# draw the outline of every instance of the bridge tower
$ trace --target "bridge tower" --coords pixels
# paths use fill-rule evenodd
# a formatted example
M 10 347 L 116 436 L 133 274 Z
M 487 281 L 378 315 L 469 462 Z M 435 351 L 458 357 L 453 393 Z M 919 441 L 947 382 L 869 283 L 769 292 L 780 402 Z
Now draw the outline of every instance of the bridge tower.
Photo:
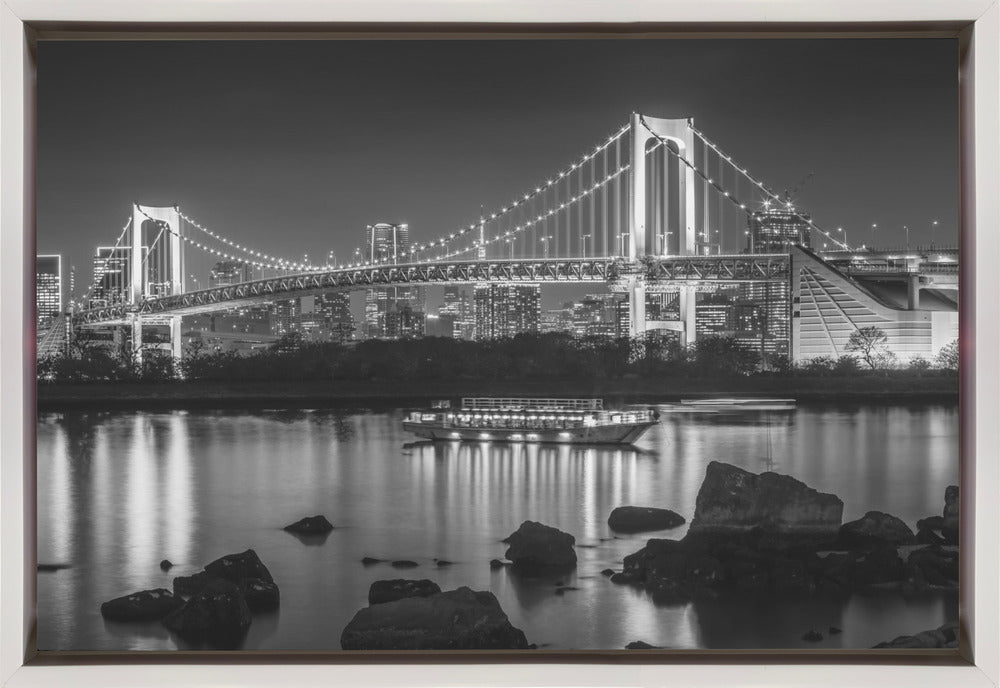
M 143 343 L 143 323 L 149 320 L 140 315 L 138 309 L 143 300 L 148 297 L 182 293 L 184 289 L 183 254 L 181 248 L 179 211 L 177 207 L 152 207 L 133 203 L 133 214 L 130 233 L 130 282 L 128 288 L 128 302 L 132 309 L 129 317 L 132 334 L 132 347 L 138 364 L 142 365 Z M 182 352 L 181 316 L 158 316 L 153 322 L 169 326 L 169 349 L 175 362 L 180 362 Z M 155 267 L 149 257 L 155 249 L 162 258 Z M 157 223 L 164 223 L 167 229 L 162 233 Z M 160 269 L 162 274 L 155 274 L 154 268 Z M 155 280 L 150 279 L 152 273 L 156 276 Z
M 646 162 L 647 143 L 652 139 L 662 139 L 675 146 L 679 159 L 693 162 L 694 136 L 688 119 L 663 119 L 633 113 L 631 123 L 631 155 L 629 171 L 629 243 L 627 258 L 634 263 L 650 255 L 650 238 L 646 222 L 647 213 Z M 682 344 L 694 343 L 696 337 L 695 320 L 695 289 L 681 286 L 679 295 L 680 323 L 646 322 L 646 286 L 641 272 L 637 272 L 629 278 L 628 290 L 630 303 L 630 335 L 634 337 L 652 329 L 676 329 L 681 332 Z M 682 163 L 676 176 L 678 191 L 676 208 L 667 209 L 676 214 L 673 219 L 679 231 L 679 255 L 692 255 L 696 254 L 695 175 L 693 168 Z M 670 155 L 663 155 L 661 167 L 656 176 L 664 185 L 665 198 L 669 198 L 670 175 L 668 171 Z M 667 254 L 667 244 L 664 240 L 660 251 Z

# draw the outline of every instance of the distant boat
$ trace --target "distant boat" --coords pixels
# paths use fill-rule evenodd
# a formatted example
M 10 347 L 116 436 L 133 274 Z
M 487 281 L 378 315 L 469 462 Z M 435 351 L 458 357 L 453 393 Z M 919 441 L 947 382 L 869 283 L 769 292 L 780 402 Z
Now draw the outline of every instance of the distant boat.
M 658 422 L 659 413 L 649 408 L 608 410 L 603 408 L 603 400 L 588 398 L 526 398 L 468 397 L 462 399 L 461 408 L 451 409 L 450 403 L 436 402 L 427 410 L 411 412 L 403 422 L 403 428 L 419 437 L 436 441 L 453 440 L 528 443 L 629 444 L 635 441 L 650 427 Z
M 675 406 L 673 410 L 696 412 L 752 411 L 793 411 L 796 406 L 796 400 L 785 398 L 711 398 L 707 399 L 687 399 L 681 400 L 679 409 Z

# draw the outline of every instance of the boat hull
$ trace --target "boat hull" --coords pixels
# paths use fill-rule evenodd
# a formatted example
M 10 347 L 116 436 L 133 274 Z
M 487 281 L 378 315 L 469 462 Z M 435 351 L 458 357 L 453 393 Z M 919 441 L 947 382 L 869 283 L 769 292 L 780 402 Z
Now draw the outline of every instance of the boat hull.
M 419 437 L 434 441 L 488 441 L 518 443 L 598 444 L 630 444 L 635 442 L 653 423 L 605 425 L 564 429 L 535 429 L 527 430 L 492 428 L 449 427 L 427 423 L 403 421 L 403 429 Z

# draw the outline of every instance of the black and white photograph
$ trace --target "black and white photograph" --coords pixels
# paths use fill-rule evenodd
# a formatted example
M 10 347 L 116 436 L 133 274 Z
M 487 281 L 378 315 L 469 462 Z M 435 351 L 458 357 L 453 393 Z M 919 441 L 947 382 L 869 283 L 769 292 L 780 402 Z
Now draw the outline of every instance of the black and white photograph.
M 363 38 L 347 40 L 40 40 L 37 45 L 36 293 L 37 407 L 37 647 L 39 652 L 258 651 L 469 651 L 682 653 L 698 650 L 846 651 L 958 649 L 959 639 L 959 171 L 959 43 L 953 38 Z

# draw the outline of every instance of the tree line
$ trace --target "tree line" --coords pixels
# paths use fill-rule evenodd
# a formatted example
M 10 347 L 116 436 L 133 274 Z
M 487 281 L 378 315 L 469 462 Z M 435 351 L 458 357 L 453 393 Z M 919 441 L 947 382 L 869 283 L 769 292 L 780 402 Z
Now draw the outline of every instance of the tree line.
M 732 338 L 707 336 L 686 347 L 659 337 L 610 339 L 603 337 L 575 337 L 565 333 L 521 334 L 505 340 L 471 341 L 437 337 L 402 340 L 368 340 L 352 345 L 305 341 L 296 333 L 287 334 L 269 348 L 248 355 L 204 350 L 198 343 L 188 347 L 180 364 L 160 350 L 146 351 L 141 363 L 125 346 L 116 351 L 78 341 L 66 354 L 38 360 L 38 380 L 47 382 L 132 381 L 158 382 L 178 379 L 226 382 L 265 381 L 407 380 L 438 379 L 480 380 L 611 379 L 632 375 L 664 377 L 711 378 L 755 375 L 820 376 L 913 374 L 944 374 L 958 370 L 958 341 L 945 346 L 933 361 L 916 359 L 900 367 L 886 347 L 886 334 L 877 328 L 861 328 L 852 337 L 846 354 L 838 358 L 820 357 L 794 366 L 785 355 L 764 355 Z

